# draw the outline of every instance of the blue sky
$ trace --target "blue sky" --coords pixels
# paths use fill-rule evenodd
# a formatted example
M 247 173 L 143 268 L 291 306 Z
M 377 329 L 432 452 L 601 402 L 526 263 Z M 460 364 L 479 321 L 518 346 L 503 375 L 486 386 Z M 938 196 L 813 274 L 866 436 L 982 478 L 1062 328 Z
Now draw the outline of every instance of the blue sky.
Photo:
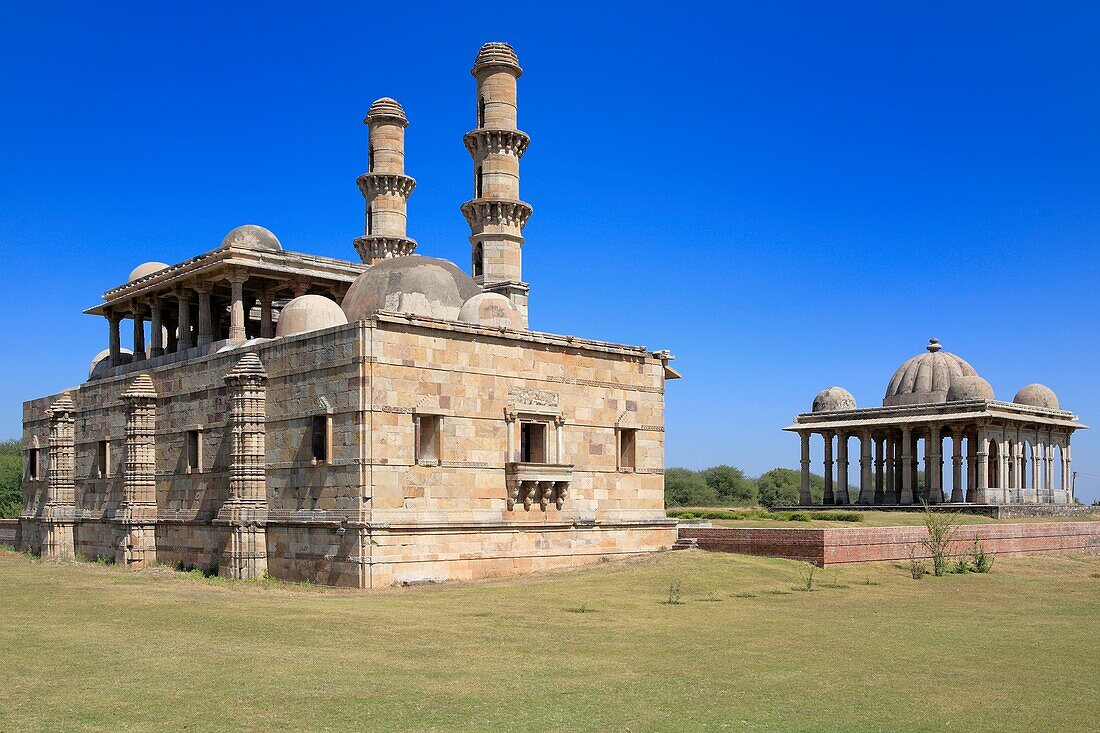
M 410 232 L 424 253 L 468 264 L 467 229 L 458 207 L 471 193 L 471 165 L 460 136 L 475 123 L 471 62 L 482 41 L 513 43 L 526 72 L 520 82 L 520 125 L 534 140 L 522 164 L 522 195 L 536 210 L 525 232 L 524 275 L 532 284 L 532 328 L 671 349 L 685 378 L 668 386 L 668 465 L 736 464 L 752 474 L 798 462 L 797 439 L 779 430 L 825 386 L 844 385 L 863 406 L 878 405 L 893 370 L 934 336 L 973 364 L 1004 400 L 1033 380 L 1049 384 L 1085 423 L 1100 422 L 1098 295 L 1100 284 L 1100 7 L 1093 3 L 721 3 L 712 5 L 395 3 L 386 11 L 367 3 L 37 3 L 0 4 L 0 279 L 0 328 L 7 358 L 0 362 L 0 437 L 20 434 L 20 401 L 76 384 L 107 337 L 106 322 L 80 313 L 142 260 L 177 261 L 217 245 L 225 233 L 242 222 L 266 225 L 291 249 L 355 259 L 351 241 L 362 229 L 363 203 L 353 180 L 365 167 L 364 111 L 379 95 L 399 98 L 408 112 L 407 169 L 419 182 L 410 203 Z M 1100 431 L 1078 433 L 1073 454 L 1081 498 L 1100 497 Z

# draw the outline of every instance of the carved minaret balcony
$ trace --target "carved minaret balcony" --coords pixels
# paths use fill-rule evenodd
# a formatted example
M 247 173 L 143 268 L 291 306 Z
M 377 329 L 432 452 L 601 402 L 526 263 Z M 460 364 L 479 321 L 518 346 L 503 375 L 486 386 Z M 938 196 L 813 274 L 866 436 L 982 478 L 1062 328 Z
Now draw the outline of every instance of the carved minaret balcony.
M 155 526 L 157 515 L 155 470 L 155 419 L 157 395 L 150 374 L 140 374 L 131 384 L 128 390 L 120 396 L 127 405 L 125 462 L 123 480 L 123 498 L 114 519 L 119 526 L 116 548 L 116 563 L 139 569 L 156 561 Z
M 532 212 L 530 205 L 520 200 L 519 177 L 519 162 L 531 139 L 517 127 L 517 80 L 522 73 L 516 54 L 508 43 L 486 43 L 480 50 L 471 72 L 477 82 L 477 127 L 464 135 L 464 143 L 474 162 L 474 197 L 460 208 L 471 229 L 472 273 L 474 280 L 487 291 L 505 295 L 519 311 L 526 328 L 529 287 L 522 279 L 522 230 Z
M 369 131 L 368 171 L 357 178 L 357 184 L 366 204 L 364 235 L 354 240 L 355 247 L 364 263 L 374 264 L 382 260 L 411 254 L 416 249 L 416 242 L 406 236 L 407 218 L 407 201 L 415 186 L 415 180 L 404 174 L 404 131 L 409 123 L 400 104 L 389 98 L 382 98 L 372 104 L 364 121 Z

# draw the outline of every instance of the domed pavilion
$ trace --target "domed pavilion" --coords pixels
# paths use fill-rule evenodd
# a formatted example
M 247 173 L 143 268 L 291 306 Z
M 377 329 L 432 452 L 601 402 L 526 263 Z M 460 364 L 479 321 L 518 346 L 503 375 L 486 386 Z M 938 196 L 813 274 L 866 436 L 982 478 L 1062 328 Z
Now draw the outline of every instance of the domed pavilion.
M 799 434 L 801 441 L 801 504 L 810 506 L 811 442 L 816 435 L 823 440 L 824 504 L 865 505 L 960 504 L 1067 504 L 1073 502 L 1070 442 L 1073 431 L 1086 428 L 1073 413 L 1063 410 L 1055 393 L 1043 384 L 1031 384 L 1021 388 L 1011 402 L 997 400 L 992 387 L 965 359 L 944 350 L 934 337 L 923 352 L 901 363 L 888 382 L 881 407 L 859 408 L 853 395 L 842 387 L 827 387 L 814 398 L 810 412 L 800 413 L 786 430 Z M 850 461 L 858 460 L 859 478 L 857 486 L 849 487 Z M 850 458 L 851 441 L 856 442 L 856 457 Z M 945 481 L 945 463 L 951 466 Z

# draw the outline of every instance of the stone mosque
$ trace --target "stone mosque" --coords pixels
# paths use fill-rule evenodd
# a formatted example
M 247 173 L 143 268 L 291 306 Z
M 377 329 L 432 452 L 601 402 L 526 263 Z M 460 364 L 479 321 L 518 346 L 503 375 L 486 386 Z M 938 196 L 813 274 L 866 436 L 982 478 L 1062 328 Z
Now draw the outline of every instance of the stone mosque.
M 814 398 L 811 412 L 799 414 L 786 430 L 797 433 L 801 440 L 801 472 L 800 505 L 811 505 L 811 440 L 815 435 L 823 438 L 824 503 L 873 505 L 952 504 L 1073 504 L 1070 442 L 1073 431 L 1086 428 L 1074 413 L 1062 410 L 1056 393 L 1042 384 L 1030 384 L 1020 389 L 1011 402 L 996 400 L 992 386 L 963 358 L 945 351 L 934 337 L 924 352 L 904 362 L 890 379 L 881 407 L 858 408 L 852 393 L 840 387 L 828 387 Z M 857 441 L 859 478 L 858 487 L 849 487 L 849 440 Z M 950 482 L 943 482 L 946 456 L 950 455 Z M 950 439 L 950 454 L 944 452 L 944 440 Z
M 460 208 L 470 228 L 470 274 L 448 261 L 421 256 L 407 231 L 406 204 L 416 185 L 403 166 L 407 117 L 399 102 L 383 97 L 368 108 L 368 169 L 356 181 L 366 204 L 364 234 L 353 241 L 360 263 L 286 250 L 271 231 L 251 224 L 233 229 L 218 246 L 179 263 L 142 263 L 86 313 L 107 319 L 109 347 L 95 357 L 83 384 L 24 404 L 25 504 L 20 521 L 21 547 L 52 557 L 85 555 L 139 568 L 153 563 L 211 570 L 236 579 L 262 576 L 360 588 L 501 575 L 581 564 L 671 547 L 676 523 L 665 517 L 663 488 L 665 381 L 677 378 L 670 352 L 528 330 L 529 286 L 522 274 L 523 231 L 533 209 L 519 197 L 519 165 L 530 138 L 517 127 L 518 56 L 507 43 L 487 43 L 475 57 L 476 125 L 462 139 L 473 160 L 473 197 Z M 1011 427 L 1068 443 L 1071 418 L 1055 409 L 989 403 L 972 421 L 985 442 Z M 804 433 L 855 429 L 863 415 L 833 405 L 797 428 Z M 123 321 L 132 327 L 132 348 L 122 348 Z

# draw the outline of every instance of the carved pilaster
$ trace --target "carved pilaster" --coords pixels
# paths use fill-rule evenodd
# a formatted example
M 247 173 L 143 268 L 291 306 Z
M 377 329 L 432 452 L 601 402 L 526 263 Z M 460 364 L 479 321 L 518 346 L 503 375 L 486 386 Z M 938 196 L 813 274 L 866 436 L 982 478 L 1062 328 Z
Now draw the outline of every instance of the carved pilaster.
M 123 478 L 123 497 L 115 517 L 118 527 L 116 537 L 116 563 L 134 568 L 142 568 L 156 561 L 155 528 L 157 511 L 156 498 L 155 455 L 156 393 L 150 374 L 140 374 L 122 396 L 127 408 L 125 458 Z
M 73 529 L 76 515 L 74 465 L 74 447 L 75 405 L 69 394 L 65 392 L 47 411 L 49 426 L 48 470 L 44 509 L 42 517 L 46 527 L 42 553 L 47 557 L 58 559 L 75 557 L 75 546 Z

